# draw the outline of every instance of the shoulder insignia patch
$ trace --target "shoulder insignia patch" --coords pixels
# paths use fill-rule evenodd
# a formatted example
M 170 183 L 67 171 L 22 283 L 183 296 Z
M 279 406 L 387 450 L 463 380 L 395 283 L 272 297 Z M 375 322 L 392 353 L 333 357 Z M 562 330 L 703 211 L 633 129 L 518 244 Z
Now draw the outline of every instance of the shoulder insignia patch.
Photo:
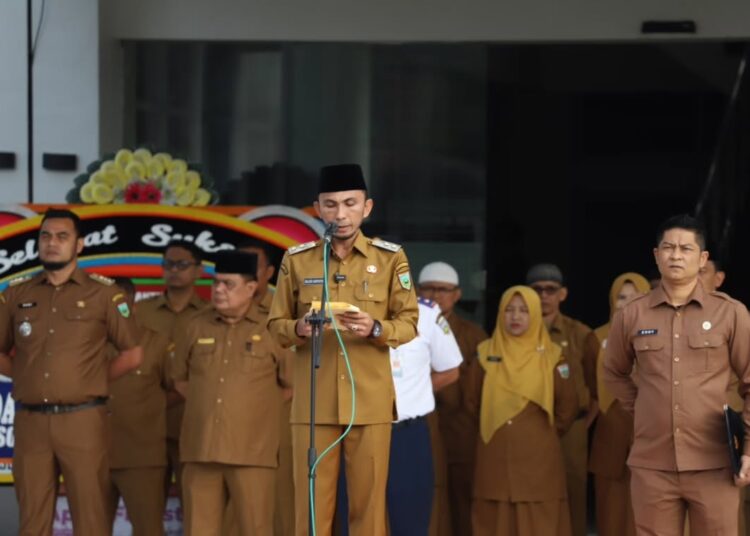
M 570 372 L 569 365 L 566 363 L 557 366 L 556 368 L 562 379 L 568 379 L 570 376 Z
M 451 333 L 451 329 L 449 324 L 446 318 L 441 314 L 437 317 L 436 321 L 437 325 L 441 328 L 443 332 L 447 335 Z
M 402 288 L 407 291 L 411 290 L 412 286 L 411 277 L 410 279 L 410 274 L 408 271 L 398 275 L 399 282 Z
M 10 281 L 8 285 L 10 287 L 12 287 L 23 283 L 28 281 L 32 279 L 32 275 L 28 275 L 20 277 L 19 277 Z
M 289 255 L 293 255 L 313 248 L 317 245 L 317 241 L 312 241 L 306 243 L 300 244 L 289 248 L 287 251 Z
M 395 253 L 401 250 L 403 246 L 385 241 L 378 238 L 374 238 L 369 242 L 374 246 Z
M 115 281 L 113 279 L 94 273 L 92 273 L 88 275 L 91 279 L 97 282 L 106 286 L 110 286 L 114 285 Z

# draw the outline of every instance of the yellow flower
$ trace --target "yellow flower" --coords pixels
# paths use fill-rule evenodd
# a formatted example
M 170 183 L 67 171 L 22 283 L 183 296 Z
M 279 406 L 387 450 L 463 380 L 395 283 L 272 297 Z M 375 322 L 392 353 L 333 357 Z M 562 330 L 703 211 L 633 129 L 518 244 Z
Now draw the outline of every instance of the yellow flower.
M 116 154 L 115 159 L 115 163 L 124 170 L 128 164 L 132 159 L 133 154 L 130 150 L 126 149 L 120 149 Z
M 91 196 L 94 202 L 98 204 L 107 204 L 111 202 L 114 198 L 114 194 L 112 188 L 105 184 L 98 183 L 93 186 Z
M 202 188 L 200 188 L 195 192 L 195 196 L 193 202 L 193 206 L 205 206 L 209 203 L 211 196 L 210 192 Z
M 173 161 L 172 157 L 169 153 L 161 152 L 154 155 L 152 159 L 160 160 L 165 170 L 169 170 L 169 164 Z
M 87 182 L 82 186 L 80 190 L 79 195 L 81 199 L 84 203 L 92 203 L 93 199 L 92 190 L 95 184 L 91 182 Z
M 185 173 L 176 171 L 168 172 L 166 179 L 166 183 L 175 191 L 184 187 L 186 183 L 186 178 Z
M 145 166 L 152 157 L 151 152 L 147 149 L 143 148 L 139 148 L 133 152 L 133 159 L 140 161 Z
M 186 182 L 186 186 L 194 190 L 200 187 L 201 183 L 201 179 L 199 173 L 193 170 L 185 172 Z
M 195 194 L 195 190 L 188 188 L 184 187 L 176 190 L 176 204 L 179 206 L 187 206 L 192 205 Z
M 134 160 L 129 163 L 125 169 L 125 173 L 128 178 L 137 178 L 141 180 L 144 180 L 146 176 L 146 170 L 143 164 L 140 161 Z
M 147 176 L 153 178 L 161 177 L 164 173 L 164 166 L 161 159 L 151 158 L 146 165 Z
M 88 181 L 94 184 L 102 184 L 110 186 L 114 186 L 114 183 L 111 176 L 106 174 L 101 171 L 97 171 L 92 173 Z
M 188 169 L 187 164 L 184 160 L 180 159 L 173 159 L 169 165 L 168 170 L 170 172 L 177 171 L 181 171 L 182 173 L 186 173 Z

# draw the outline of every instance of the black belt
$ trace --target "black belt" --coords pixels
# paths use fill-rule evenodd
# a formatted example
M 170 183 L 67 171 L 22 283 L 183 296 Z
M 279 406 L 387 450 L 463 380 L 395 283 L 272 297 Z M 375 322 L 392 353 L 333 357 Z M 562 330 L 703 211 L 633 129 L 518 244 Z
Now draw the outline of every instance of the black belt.
M 410 426 L 424 420 L 426 416 L 419 416 L 417 417 L 408 419 L 396 422 L 392 424 L 392 429 L 397 429 Z
M 103 405 L 107 402 L 107 397 L 98 397 L 89 401 L 77 404 L 28 404 L 17 402 L 15 409 L 46 414 L 57 414 L 73 412 Z

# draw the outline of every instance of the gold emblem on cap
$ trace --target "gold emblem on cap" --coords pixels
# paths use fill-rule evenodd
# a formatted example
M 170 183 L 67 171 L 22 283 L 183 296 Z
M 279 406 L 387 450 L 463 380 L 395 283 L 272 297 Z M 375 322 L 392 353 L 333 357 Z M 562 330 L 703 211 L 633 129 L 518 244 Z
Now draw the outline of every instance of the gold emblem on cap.
M 369 265 L 366 267 L 366 271 L 369 273 L 373 274 L 377 273 L 377 267 L 374 265 Z

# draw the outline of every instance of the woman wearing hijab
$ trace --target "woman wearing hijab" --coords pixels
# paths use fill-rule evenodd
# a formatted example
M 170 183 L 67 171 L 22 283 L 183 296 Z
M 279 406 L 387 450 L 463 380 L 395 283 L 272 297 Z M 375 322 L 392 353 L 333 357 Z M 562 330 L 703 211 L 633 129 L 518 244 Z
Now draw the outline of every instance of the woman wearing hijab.
M 465 402 L 470 412 L 479 417 L 480 433 L 477 449 L 472 515 L 473 536 L 570 536 L 571 528 L 566 493 L 565 470 L 559 438 L 572 424 L 578 410 L 577 396 L 568 364 L 564 360 L 559 346 L 552 342 L 543 324 L 540 299 L 532 288 L 515 285 L 503 294 L 499 307 L 496 326 L 492 336 L 478 346 L 478 358 L 467 367 L 467 389 Z
M 608 323 L 593 331 L 600 349 L 597 361 L 597 393 L 600 412 L 592 438 L 589 465 L 589 469 L 595 476 L 596 521 L 598 534 L 602 536 L 632 536 L 636 534 L 630 496 L 630 473 L 626 463 L 632 441 L 633 427 L 633 417 L 624 410 L 602 382 L 601 370 L 610 324 Z M 610 319 L 616 310 L 621 309 L 631 298 L 650 291 L 650 282 L 637 273 L 625 273 L 616 278 L 610 289 Z

